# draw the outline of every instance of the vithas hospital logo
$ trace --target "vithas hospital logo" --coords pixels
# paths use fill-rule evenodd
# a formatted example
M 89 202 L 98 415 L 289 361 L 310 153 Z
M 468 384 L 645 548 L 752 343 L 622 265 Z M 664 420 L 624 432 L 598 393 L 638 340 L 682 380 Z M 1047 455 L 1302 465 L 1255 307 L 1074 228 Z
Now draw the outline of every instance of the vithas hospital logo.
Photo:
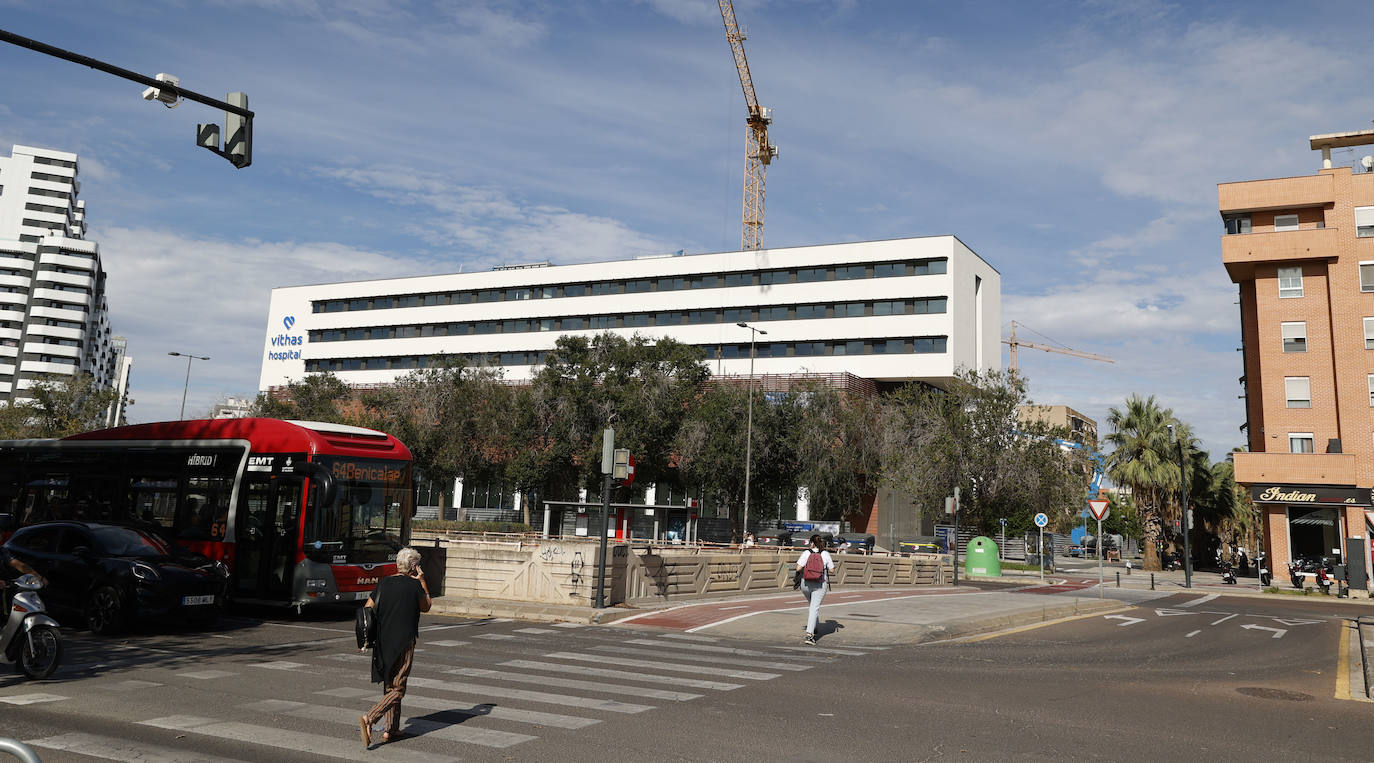
M 301 359 L 301 352 L 299 348 L 304 344 L 303 337 L 297 334 L 282 333 L 270 338 L 270 344 L 275 348 L 282 348 L 278 350 L 269 350 L 267 355 L 269 360 L 285 361 Z M 286 316 L 282 322 L 286 331 L 290 332 L 294 326 L 296 319 L 292 316 Z

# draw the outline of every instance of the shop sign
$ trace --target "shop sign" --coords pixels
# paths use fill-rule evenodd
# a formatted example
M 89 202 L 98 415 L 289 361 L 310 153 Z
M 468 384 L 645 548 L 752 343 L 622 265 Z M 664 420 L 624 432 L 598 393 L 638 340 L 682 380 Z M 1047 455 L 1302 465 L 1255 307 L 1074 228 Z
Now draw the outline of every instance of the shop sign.
M 1307 485 L 1252 485 L 1251 490 L 1252 499 L 1258 503 L 1273 503 L 1307 505 L 1329 505 L 1370 506 L 1374 504 L 1371 500 L 1371 490 L 1367 488 L 1330 487 Z

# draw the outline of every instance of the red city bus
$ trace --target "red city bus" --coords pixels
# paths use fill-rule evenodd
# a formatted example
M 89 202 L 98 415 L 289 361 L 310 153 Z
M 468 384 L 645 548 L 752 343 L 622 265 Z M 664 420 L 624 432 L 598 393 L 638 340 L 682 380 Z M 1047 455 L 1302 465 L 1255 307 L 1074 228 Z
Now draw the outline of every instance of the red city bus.
M 0 441 L 0 532 L 46 520 L 75 519 L 151 525 L 180 544 L 224 563 L 230 572 L 230 597 L 237 601 L 291 605 L 363 601 L 381 577 L 394 574 L 396 554 L 408 542 L 414 504 L 411 455 L 405 445 L 385 433 L 353 426 L 316 422 L 247 418 L 150 423 L 88 432 L 58 440 Z

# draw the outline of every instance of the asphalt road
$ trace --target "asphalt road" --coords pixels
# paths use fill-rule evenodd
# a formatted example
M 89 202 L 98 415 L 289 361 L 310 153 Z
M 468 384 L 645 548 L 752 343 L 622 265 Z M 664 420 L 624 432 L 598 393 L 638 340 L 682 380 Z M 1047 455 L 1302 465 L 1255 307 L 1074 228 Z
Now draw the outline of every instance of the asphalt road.
M 358 738 L 357 718 L 380 693 L 368 680 L 366 659 L 353 650 L 349 615 L 308 615 L 302 620 L 262 611 L 229 618 L 210 634 L 164 627 L 111 642 L 68 630 L 66 662 L 54 679 L 40 684 L 0 677 L 0 735 L 32 742 L 45 761 L 384 760 L 658 761 L 961 760 L 1195 760 L 1213 758 L 1374 760 L 1374 704 L 1338 699 L 1343 623 L 1339 604 L 1202 596 L 1190 593 L 1138 598 L 1134 609 L 968 641 L 882 648 L 804 647 L 632 626 L 576 626 L 427 618 L 405 708 L 411 738 L 366 752 Z

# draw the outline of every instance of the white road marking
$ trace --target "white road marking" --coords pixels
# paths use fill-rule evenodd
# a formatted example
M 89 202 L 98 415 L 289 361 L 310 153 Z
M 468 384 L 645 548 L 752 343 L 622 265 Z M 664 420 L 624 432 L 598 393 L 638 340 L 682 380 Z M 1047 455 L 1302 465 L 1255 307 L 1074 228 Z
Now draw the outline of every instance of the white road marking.
M 803 671 L 812 669 L 815 665 L 805 664 L 801 665 L 790 663 L 748 659 L 727 658 L 714 655 L 702 655 L 686 653 L 670 653 L 671 657 L 678 660 L 695 660 L 716 664 L 735 665 L 748 668 L 763 668 L 772 670 Z M 589 647 L 591 651 L 610 652 L 620 655 L 636 655 L 646 657 L 658 657 L 664 655 L 661 651 L 628 648 L 621 646 L 601 645 Z
M 524 660 L 512 660 L 499 664 L 503 667 L 512 667 L 618 679 L 650 683 L 726 691 L 741 688 L 745 684 L 740 684 L 712 681 L 667 675 L 648 674 L 587 666 Z
M 265 669 L 293 671 L 303 668 L 310 667 L 305 664 L 301 663 L 286 661 L 272 661 L 274 662 L 259 663 L 254 666 Z
M 142 690 L 154 688 L 164 685 L 163 684 L 155 682 L 132 679 L 113 684 L 106 688 L 110 690 L 119 691 Z
M 1214 621 L 1209 624 L 1214 626 L 1233 618 L 1237 617 L 1237 614 L 1232 614 Z
M 232 672 L 217 670 L 189 671 L 184 670 L 173 673 L 178 677 L 199 680 L 210 680 L 229 677 L 236 675 L 236 673 Z
M 1108 615 L 1103 617 L 1106 619 L 1118 619 L 1124 621 L 1118 625 L 1120 627 L 1124 627 L 1136 624 L 1144 621 L 1144 618 L 1136 618 L 1123 615 Z
M 1322 620 L 1296 619 L 1291 619 L 1271 618 L 1276 622 L 1286 625 L 1291 626 L 1314 624 L 1320 624 Z
M 359 742 L 356 733 L 344 736 L 325 736 L 294 730 L 276 728 L 188 715 L 175 715 L 139 722 L 139 724 L 178 732 L 271 747 L 305 755 L 318 755 L 354 760 L 360 753 Z M 397 748 L 386 750 L 387 757 L 394 760 L 421 763 L 452 761 L 452 755 L 433 755 Z
M 403 723 L 402 727 L 439 738 L 487 747 L 506 748 L 526 741 L 537 740 L 536 736 L 410 718 Z M 241 709 L 253 712 L 288 715 L 309 720 L 355 726 L 359 723 L 353 709 L 338 707 L 312 705 L 301 702 L 282 700 L 267 700 L 242 705 Z
M 420 688 L 441 690 L 468 695 L 475 695 L 485 700 L 493 697 L 523 700 L 574 707 L 581 709 L 598 710 L 623 713 L 637 713 L 653 709 L 653 706 L 620 702 L 613 700 L 595 699 L 578 696 L 565 695 L 454 681 L 412 677 L 408 680 L 409 685 Z
M 1200 630 L 1195 630 L 1185 635 L 1186 638 L 1190 638 L 1196 635 L 1202 631 Z
M 680 640 L 710 643 L 714 643 L 720 640 L 714 637 L 700 636 L 689 634 L 663 634 L 661 638 Z
M 791 657 L 793 655 L 779 655 L 775 653 L 757 650 L 709 645 L 685 644 L 665 644 L 664 642 L 650 639 L 634 639 L 623 642 L 630 644 L 669 648 L 675 650 L 698 651 L 721 654 L 730 654 L 738 656 Z M 818 661 L 825 661 L 825 657 L 821 655 L 797 655 L 796 658 Z
M 85 733 L 69 733 L 52 737 L 24 741 L 30 747 L 71 752 L 90 757 L 120 761 L 138 761 L 142 763 L 233 763 L 234 759 L 223 758 L 194 752 L 144 743 L 140 743 L 136 746 L 127 740 Z
M 515 636 L 507 634 L 478 634 L 473 636 L 472 638 L 492 640 L 511 640 L 517 638 Z
M 742 609 L 746 609 L 750 605 L 735 605 L 737 606 L 721 607 L 716 608 L 721 611 Z
M 516 632 L 540 635 L 545 634 L 558 633 L 555 630 L 542 628 L 522 628 L 520 629 L 516 629 Z
M 489 717 L 502 720 L 556 728 L 577 729 L 600 723 L 599 719 L 588 718 L 494 706 L 487 704 L 479 705 L 480 709 L 467 709 L 456 707 L 453 700 L 414 695 L 407 693 L 404 702 L 407 706 L 473 717 Z M 375 689 L 340 688 L 318 692 L 322 695 L 356 699 L 368 705 L 374 704 L 381 692 Z
M 558 652 L 545 655 L 548 659 L 565 659 L 594 662 L 605 664 L 661 670 L 713 675 L 728 678 L 735 678 L 753 680 L 770 680 L 778 677 L 782 674 L 728 669 L 711 666 L 691 665 L 658 661 L 642 660 L 599 655 L 588 655 L 566 652 Z
M 1163 617 L 1185 615 L 1197 614 L 1197 613 L 1165 608 L 1158 608 L 1154 610 L 1157 616 Z
M 471 642 L 460 640 L 443 640 L 439 641 L 427 642 L 433 646 L 450 647 L 454 647 L 467 645 Z
M 1219 598 L 1219 594 L 1209 594 L 1188 602 L 1181 603 L 1177 606 L 1181 608 L 1187 608 L 1203 604 Z
M 704 696 L 699 694 L 616 684 L 511 672 L 477 668 L 465 668 L 446 669 L 445 673 L 473 678 L 486 678 L 524 683 L 532 683 L 544 686 L 576 689 L 580 689 L 609 694 L 617 694 L 672 701 L 687 701 Z
M 567 622 L 562 622 L 560 623 L 554 623 L 552 627 L 567 628 L 579 628 L 586 627 L 587 624 L 583 623 Z
M 1241 628 L 1251 630 L 1260 630 L 1272 632 L 1272 638 L 1277 639 L 1282 637 L 1287 632 L 1286 629 L 1273 628 L 1269 627 L 1250 624 L 1241 625 Z
M 0 697 L 0 702 L 16 705 L 24 705 L 65 700 L 70 698 L 64 696 L 41 693 L 33 693 L 31 694 L 16 695 L 5 697 Z
M 842 648 L 826 647 L 822 642 L 816 646 L 778 646 L 773 648 L 781 650 L 793 651 L 816 655 L 866 656 L 869 652 L 857 651 L 851 651 L 857 649 L 863 649 L 867 647 L 856 647 L 844 644 Z M 782 655 L 788 657 L 792 655 Z

